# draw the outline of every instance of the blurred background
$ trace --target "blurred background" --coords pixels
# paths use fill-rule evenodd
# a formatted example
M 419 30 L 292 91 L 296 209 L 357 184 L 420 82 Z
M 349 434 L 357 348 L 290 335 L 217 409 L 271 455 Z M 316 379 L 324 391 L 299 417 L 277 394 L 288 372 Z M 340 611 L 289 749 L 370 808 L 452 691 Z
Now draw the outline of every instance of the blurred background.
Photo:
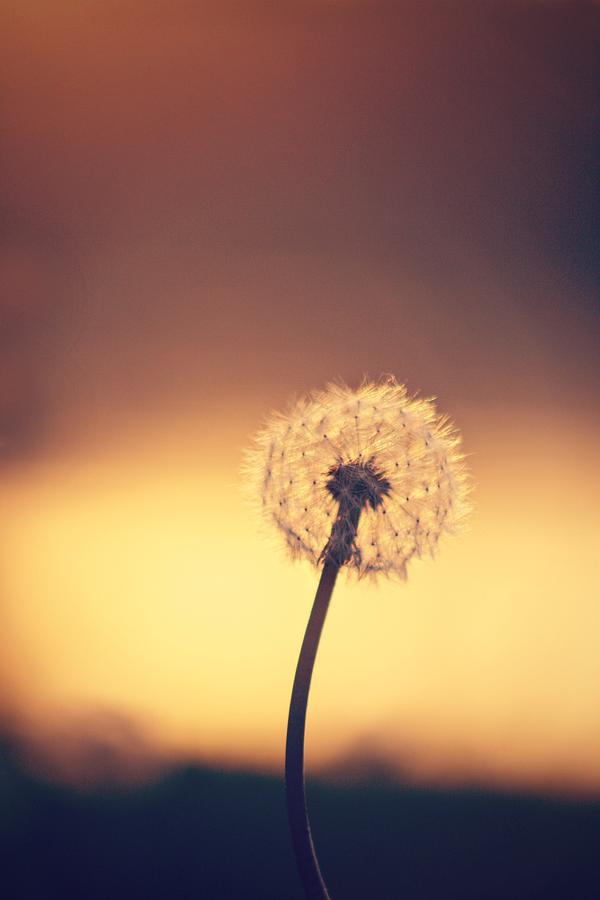
M 476 487 L 470 531 L 442 545 L 438 560 L 412 563 L 407 584 L 340 582 L 327 623 L 311 696 L 307 750 L 314 830 L 327 879 L 336 898 L 599 897 L 600 755 L 599 452 L 598 202 L 600 7 L 594 3 L 537 0 L 404 2 L 325 0 L 187 2 L 183 0 L 9 0 L 3 5 L 0 47 L 2 81 L 0 298 L 0 734 L 0 832 L 9 897 L 301 897 L 286 833 L 281 777 L 288 696 L 317 575 L 264 540 L 242 496 L 242 450 L 269 410 L 338 376 L 351 384 L 391 371 L 414 392 L 434 396 L 461 428 Z

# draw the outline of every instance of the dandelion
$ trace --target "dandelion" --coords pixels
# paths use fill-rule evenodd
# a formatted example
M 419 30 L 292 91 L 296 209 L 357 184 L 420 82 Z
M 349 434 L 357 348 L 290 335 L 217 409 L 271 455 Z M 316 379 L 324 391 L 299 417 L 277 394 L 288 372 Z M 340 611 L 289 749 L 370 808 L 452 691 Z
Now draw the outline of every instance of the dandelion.
M 293 558 L 306 559 L 322 571 L 299 659 L 292 691 L 288 723 L 285 772 L 288 813 L 293 845 L 306 896 L 311 900 L 330 900 L 319 868 L 309 826 L 304 785 L 304 741 L 307 701 L 318 644 L 337 576 L 342 566 L 359 577 L 383 575 L 406 579 L 408 561 L 426 554 L 434 555 L 441 534 L 454 532 L 469 512 L 469 484 L 457 430 L 446 416 L 439 416 L 432 400 L 410 397 L 405 387 L 390 377 L 379 383 L 364 383 L 357 389 L 335 383 L 296 402 L 286 415 L 273 414 L 247 454 L 246 474 L 265 520 L 279 530 Z

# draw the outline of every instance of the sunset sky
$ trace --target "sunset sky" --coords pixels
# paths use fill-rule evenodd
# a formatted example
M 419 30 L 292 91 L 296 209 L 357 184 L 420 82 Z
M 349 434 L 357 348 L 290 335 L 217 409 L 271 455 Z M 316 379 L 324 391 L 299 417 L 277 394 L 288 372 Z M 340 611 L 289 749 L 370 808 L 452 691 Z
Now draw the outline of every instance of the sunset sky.
M 241 453 L 267 412 L 338 376 L 351 384 L 392 371 L 413 392 L 434 396 L 461 428 L 475 484 L 475 511 L 467 534 L 444 542 L 438 560 L 412 563 L 407 584 L 339 582 L 327 622 L 310 700 L 308 768 L 388 764 L 410 779 L 600 791 L 600 536 L 597 198 L 599 6 L 575 2 L 438 3 L 296 2 L 15 2 L 4 9 L 0 40 L 3 91 L 0 376 L 0 561 L 3 589 L 0 640 L 0 718 L 59 764 L 90 742 L 107 742 L 123 754 L 280 768 L 292 674 L 318 575 L 264 540 L 242 495 Z

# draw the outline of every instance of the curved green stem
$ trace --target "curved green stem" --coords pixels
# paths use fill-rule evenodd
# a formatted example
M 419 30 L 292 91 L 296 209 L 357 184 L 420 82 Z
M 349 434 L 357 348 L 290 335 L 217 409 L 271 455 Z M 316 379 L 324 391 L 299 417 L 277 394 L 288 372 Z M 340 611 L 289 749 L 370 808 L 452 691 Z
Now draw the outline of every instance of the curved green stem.
M 308 900 L 331 900 L 320 871 L 311 835 L 307 809 L 304 776 L 304 741 L 307 705 L 312 674 L 320 638 L 340 564 L 326 557 L 301 649 L 293 686 L 289 713 L 286 746 L 285 773 L 287 806 L 293 846 L 302 883 Z

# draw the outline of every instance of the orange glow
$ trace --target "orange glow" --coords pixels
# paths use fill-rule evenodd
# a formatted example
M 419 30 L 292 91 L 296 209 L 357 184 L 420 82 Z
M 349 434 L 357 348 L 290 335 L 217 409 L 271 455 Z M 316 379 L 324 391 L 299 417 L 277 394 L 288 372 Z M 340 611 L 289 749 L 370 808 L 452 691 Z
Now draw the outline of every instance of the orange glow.
M 2 156 L 4 229 L 0 238 L 0 565 L 2 584 L 0 644 L 0 742 L 13 728 L 67 759 L 78 739 L 108 738 L 138 776 L 146 763 L 191 755 L 214 762 L 280 768 L 292 676 L 318 577 L 263 538 L 241 495 L 238 474 L 243 448 L 272 408 L 339 375 L 351 385 L 389 371 L 425 396 L 434 394 L 463 434 L 476 485 L 471 531 L 440 546 L 439 559 L 411 564 L 407 584 L 339 582 L 319 654 L 309 712 L 307 759 L 313 769 L 346 760 L 346 771 L 383 759 L 416 780 L 465 780 L 591 790 L 600 789 L 599 431 L 589 424 L 598 393 L 597 208 L 591 177 L 595 146 L 597 54 L 593 4 L 497 4 L 444 4 L 362 3 L 45 3 L 10 0 L 0 33 L 3 103 Z
M 1 551 L 6 601 L 2 651 L 4 676 L 10 679 L 12 702 L 37 733 L 91 710 L 115 710 L 140 723 L 160 751 L 270 767 L 280 765 L 291 679 L 317 576 L 304 564 L 291 564 L 265 541 L 240 496 L 236 469 L 248 422 L 227 424 L 211 422 L 212 443 L 185 422 L 170 423 L 170 442 L 160 441 L 156 431 L 142 431 L 100 455 L 83 454 L 60 463 L 24 467 L 3 486 Z M 544 420 L 534 437 L 525 421 L 505 423 L 497 415 L 493 432 L 470 440 L 478 508 L 469 534 L 444 542 L 438 560 L 412 563 L 407 584 L 344 582 L 337 589 L 320 652 L 309 715 L 308 760 L 315 767 L 358 752 L 387 758 L 415 778 L 474 779 L 600 788 L 600 660 L 597 653 L 600 614 L 597 565 L 598 515 L 593 444 L 581 421 Z M 226 441 L 233 450 L 224 456 L 218 446 Z

